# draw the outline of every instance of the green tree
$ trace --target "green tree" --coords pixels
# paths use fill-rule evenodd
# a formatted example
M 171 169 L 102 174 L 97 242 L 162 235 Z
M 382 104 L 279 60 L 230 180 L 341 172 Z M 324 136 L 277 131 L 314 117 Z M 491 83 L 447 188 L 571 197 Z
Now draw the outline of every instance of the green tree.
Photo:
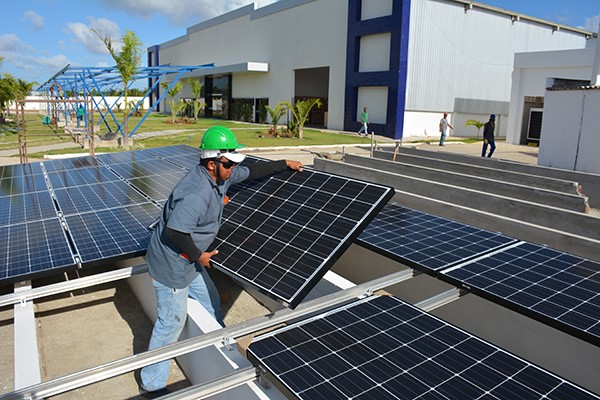
M 286 105 L 281 102 L 280 102 L 273 108 L 272 108 L 268 105 L 264 106 L 268 113 L 271 119 L 272 129 L 274 133 L 277 129 L 277 126 L 281 118 L 285 113 L 286 109 Z
M 194 96 L 193 109 L 193 114 L 195 121 L 197 121 L 200 110 L 206 106 L 206 103 L 201 101 L 202 83 L 197 80 L 193 80 L 191 83 L 192 92 Z
M 479 139 L 479 134 L 480 130 L 485 124 L 484 122 L 478 121 L 474 119 L 470 119 L 465 123 L 465 127 L 469 126 L 473 126 L 477 128 L 477 139 Z
M 108 35 L 103 37 L 96 30 L 92 30 L 103 42 L 108 51 L 116 63 L 116 67 L 121 77 L 123 83 L 124 103 L 124 146 L 128 146 L 128 88 L 130 83 L 133 79 L 138 67 L 141 63 L 142 54 L 140 49 L 142 42 L 133 31 L 127 30 L 121 37 L 122 45 L 119 51 L 115 48 L 113 41 Z
M 286 101 L 282 102 L 288 109 L 292 112 L 294 119 L 290 125 L 290 129 L 299 139 L 303 139 L 303 129 L 311 109 L 315 106 L 321 107 L 322 103 L 320 99 L 312 98 L 304 100 L 300 100 L 296 102 L 295 106 L 290 103 Z
M 177 107 L 175 103 L 175 98 L 182 88 L 183 84 L 180 82 L 175 83 L 171 88 L 167 90 L 168 87 L 169 87 L 170 83 L 164 81 L 161 85 L 167 92 L 167 93 L 171 98 L 169 103 L 171 114 L 174 121 L 177 114 L 181 108 Z

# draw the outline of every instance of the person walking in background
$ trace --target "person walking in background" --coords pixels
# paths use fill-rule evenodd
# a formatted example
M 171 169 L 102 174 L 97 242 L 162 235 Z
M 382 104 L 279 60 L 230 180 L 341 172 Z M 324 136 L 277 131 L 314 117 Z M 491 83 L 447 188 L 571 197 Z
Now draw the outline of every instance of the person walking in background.
M 453 129 L 453 126 L 449 124 L 448 120 L 447 119 L 448 113 L 444 111 L 443 117 L 440 121 L 439 126 L 439 131 L 441 135 L 439 145 L 444 147 L 444 143 L 447 136 L 447 132 L 448 128 Z
M 360 136 L 363 132 L 366 138 L 368 135 L 368 108 L 364 107 L 363 111 L 361 114 L 361 121 L 362 125 L 358 133 Z
M 496 117 L 495 114 L 491 114 L 489 120 L 484 126 L 483 136 L 484 138 L 482 153 L 482 157 L 486 157 L 486 153 L 488 145 L 490 145 L 490 149 L 489 153 L 487 157 L 490 158 L 494 152 L 496 148 L 494 137 L 495 121 Z

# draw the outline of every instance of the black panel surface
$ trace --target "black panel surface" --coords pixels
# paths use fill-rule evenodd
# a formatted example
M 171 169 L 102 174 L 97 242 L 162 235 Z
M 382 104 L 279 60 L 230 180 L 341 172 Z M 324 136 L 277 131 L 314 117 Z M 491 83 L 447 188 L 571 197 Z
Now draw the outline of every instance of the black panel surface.
M 437 216 L 405 207 L 395 203 L 389 203 L 381 210 L 359 236 L 356 242 L 379 253 L 394 259 L 414 268 L 422 269 L 430 273 L 434 273 L 439 270 L 515 242 L 516 239 Z
M 599 397 L 571 383 L 404 302 L 391 296 L 372 296 L 367 299 L 255 338 L 249 347 L 248 353 L 251 360 L 259 363 L 299 399 L 465 399 L 598 399 Z
M 488 298 L 595 344 L 600 346 L 600 263 L 531 243 L 521 242 L 502 250 L 441 272 L 440 277 L 456 285 L 468 288 L 477 294 Z
M 222 226 L 214 245 L 220 252 L 212 258 L 217 267 L 292 307 L 296 306 L 326 272 L 372 218 L 393 194 L 393 189 L 386 187 L 306 169 L 301 173 L 289 171 L 265 179 L 247 182 L 231 189 L 229 194 L 230 200 L 224 211 Z M 248 157 L 245 162 L 256 162 L 256 158 Z

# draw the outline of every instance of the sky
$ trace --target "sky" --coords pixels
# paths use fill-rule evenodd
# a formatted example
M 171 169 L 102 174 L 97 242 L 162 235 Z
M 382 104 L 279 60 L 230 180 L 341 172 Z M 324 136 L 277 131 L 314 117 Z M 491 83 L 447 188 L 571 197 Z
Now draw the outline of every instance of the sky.
M 2 22 L 0 26 L 0 56 L 5 57 L 0 69 L 0 73 L 9 73 L 28 82 L 43 83 L 68 64 L 72 66 L 113 66 L 114 62 L 106 50 L 103 43 L 90 29 L 94 29 L 104 35 L 108 35 L 116 41 L 128 30 L 135 32 L 142 42 L 143 62 L 146 63 L 146 48 L 184 35 L 188 27 L 251 3 L 250 0 L 28 0 L 11 0 L 2 2 Z M 600 0 L 484 0 L 483 3 L 562 24 L 587 29 L 597 33 L 600 20 Z M 257 0 L 257 8 L 278 0 Z

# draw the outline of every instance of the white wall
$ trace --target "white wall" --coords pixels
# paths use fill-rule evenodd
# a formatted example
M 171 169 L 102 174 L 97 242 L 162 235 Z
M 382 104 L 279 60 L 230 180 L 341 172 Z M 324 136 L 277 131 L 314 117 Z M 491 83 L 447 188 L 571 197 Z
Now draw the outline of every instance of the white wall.
M 344 106 L 347 18 L 347 4 L 345 0 L 310 1 L 304 0 L 295 0 L 275 3 L 256 10 L 250 5 L 189 28 L 188 35 L 160 45 L 160 63 L 171 63 L 175 65 L 194 65 L 213 63 L 218 67 L 249 61 L 265 62 L 269 64 L 269 73 L 256 73 L 234 74 L 232 86 L 234 97 L 268 98 L 272 107 L 282 100 L 291 101 L 294 95 L 294 70 L 299 69 L 325 67 L 330 67 L 328 99 L 328 127 L 342 130 Z
M 387 109 L 388 87 L 377 86 L 365 87 L 367 86 L 358 88 L 358 94 L 357 98 L 358 104 L 356 119 L 356 121 L 360 121 L 360 116 L 364 108 L 367 107 L 369 116 L 369 123 L 386 123 Z
M 597 153 L 600 146 L 600 132 L 598 128 L 598 110 L 600 110 L 600 89 L 577 90 L 547 91 L 545 96 L 544 115 L 542 123 L 542 130 L 538 160 L 538 165 L 585 172 L 600 173 L 600 158 Z
M 546 78 L 556 78 L 590 80 L 595 48 L 588 49 L 521 53 L 516 54 L 514 60 L 514 69 L 512 75 L 511 93 L 506 135 L 506 143 L 520 144 L 524 108 L 524 97 L 529 96 L 545 96 Z

